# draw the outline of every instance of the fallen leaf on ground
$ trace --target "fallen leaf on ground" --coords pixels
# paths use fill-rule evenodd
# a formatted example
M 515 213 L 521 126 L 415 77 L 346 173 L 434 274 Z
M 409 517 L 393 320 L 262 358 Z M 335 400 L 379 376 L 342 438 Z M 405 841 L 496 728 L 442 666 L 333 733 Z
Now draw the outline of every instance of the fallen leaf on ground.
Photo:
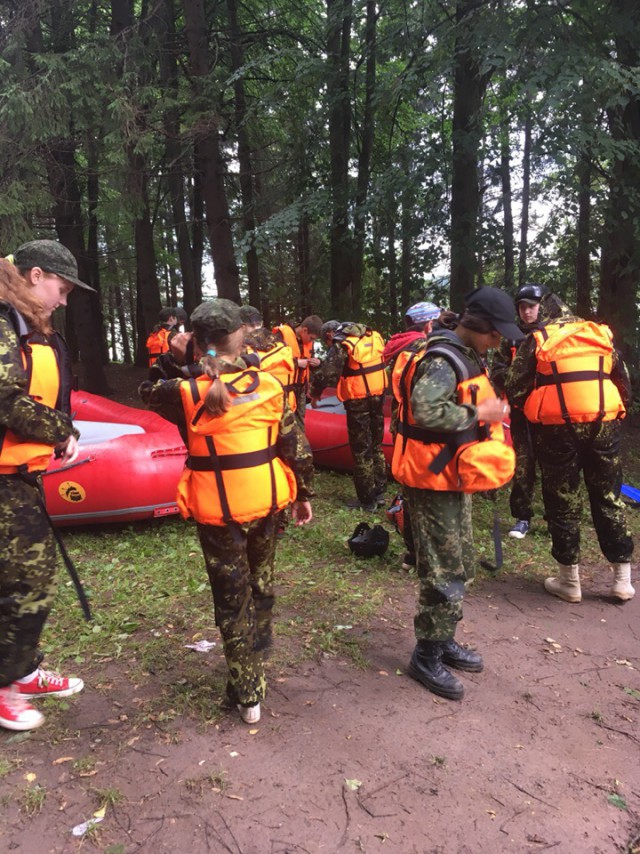
M 357 791 L 362 785 L 362 781 L 355 779 L 345 779 L 345 785 L 349 790 L 353 791 Z

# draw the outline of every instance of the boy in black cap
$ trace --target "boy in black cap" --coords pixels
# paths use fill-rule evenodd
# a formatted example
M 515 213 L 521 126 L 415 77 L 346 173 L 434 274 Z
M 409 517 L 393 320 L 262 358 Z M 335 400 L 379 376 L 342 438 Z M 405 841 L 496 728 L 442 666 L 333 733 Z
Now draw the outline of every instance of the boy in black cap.
M 504 441 L 501 422 L 509 413 L 509 405 L 497 397 L 486 374 L 484 358 L 488 350 L 498 347 L 502 336 L 518 339 L 523 337 L 513 321 L 515 309 L 510 296 L 493 288 L 480 288 L 468 295 L 463 315 L 443 311 L 440 317 L 441 329 L 424 342 L 420 349 L 399 353 L 394 374 L 394 395 L 399 404 L 392 471 L 409 503 L 420 587 L 417 613 L 413 622 L 417 641 L 407 673 L 435 694 L 458 701 L 464 695 L 463 685 L 446 667 L 477 673 L 484 669 L 481 655 L 456 643 L 455 632 L 461 617 L 466 582 L 474 577 L 473 531 L 471 517 L 471 492 L 501 486 L 513 472 L 514 454 Z M 463 481 L 460 461 L 468 448 L 480 453 L 488 430 L 493 440 L 492 453 L 484 467 L 482 480 Z

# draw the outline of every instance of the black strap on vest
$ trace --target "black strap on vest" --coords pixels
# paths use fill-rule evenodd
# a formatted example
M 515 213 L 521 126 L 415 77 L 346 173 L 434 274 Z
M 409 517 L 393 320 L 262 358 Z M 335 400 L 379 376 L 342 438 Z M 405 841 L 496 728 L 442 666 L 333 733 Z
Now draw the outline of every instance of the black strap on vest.
M 241 542 L 240 526 L 232 517 L 229 501 L 222 472 L 268 464 L 270 469 L 271 493 L 271 513 L 277 509 L 277 494 L 275 472 L 273 461 L 278 454 L 270 427 L 267 447 L 256 451 L 231 454 L 218 454 L 213 437 L 209 435 L 204 437 L 209 452 L 208 456 L 188 455 L 185 466 L 194 471 L 213 471 L 219 496 L 224 523 L 230 528 L 233 537 L 236 542 Z M 224 383 L 232 393 L 239 395 L 252 393 L 259 385 L 259 376 L 253 369 L 243 372 L 233 383 Z M 239 392 L 234 384 L 248 374 L 254 374 L 254 379 L 246 389 Z M 194 405 L 201 400 L 197 383 L 193 378 L 189 382 Z M 194 425 L 204 411 L 204 405 L 191 420 Z
M 444 446 L 432 461 L 428 469 L 435 474 L 440 474 L 451 461 L 459 448 L 468 443 L 489 438 L 490 433 L 487 425 L 481 426 L 477 424 L 458 433 L 447 433 L 440 431 L 433 431 L 408 423 L 408 410 L 409 392 L 406 381 L 406 375 L 411 364 L 418 354 L 414 350 L 403 371 L 400 380 L 403 408 L 403 417 L 397 425 L 397 432 L 403 436 L 403 454 L 408 438 L 428 444 L 440 444 Z M 426 349 L 425 357 L 443 356 L 455 372 L 457 384 L 481 374 L 481 370 L 469 360 L 445 342 L 438 342 Z M 475 394 L 472 388 L 472 402 L 475 402 Z
M 269 447 L 255 451 L 232 454 L 216 455 L 215 461 L 209 456 L 188 455 L 186 462 L 186 467 L 194 471 L 230 471 L 253 467 L 269 463 L 277 456 L 275 445 L 270 445 Z
M 366 367 L 352 368 L 347 365 L 343 368 L 342 377 L 362 376 L 383 370 L 384 370 L 384 365 L 382 362 L 377 364 Z

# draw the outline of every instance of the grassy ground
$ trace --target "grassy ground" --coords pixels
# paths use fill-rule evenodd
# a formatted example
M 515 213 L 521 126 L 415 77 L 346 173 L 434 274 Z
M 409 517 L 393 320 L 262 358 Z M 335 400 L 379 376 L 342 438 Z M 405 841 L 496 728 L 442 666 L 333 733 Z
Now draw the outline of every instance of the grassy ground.
M 91 599 L 95 619 L 89 623 L 81 621 L 71 582 L 63 574 L 60 596 L 43 637 L 43 647 L 49 661 L 79 673 L 114 662 L 124 663 L 129 678 L 138 683 L 147 674 L 189 667 L 184 655 L 185 637 L 194 642 L 204 638 L 220 641 L 212 621 L 211 596 L 194 525 L 175 517 L 129 525 L 67 530 L 64 535 Z M 278 547 L 276 633 L 288 642 L 275 644 L 282 666 L 322 654 L 339 654 L 364 667 L 366 631 L 359 634 L 343 627 L 365 626 L 384 600 L 407 585 L 400 567 L 404 550 L 401 537 L 392 531 L 389 550 L 383 558 L 358 559 L 349 552 L 347 540 L 362 515 L 344 508 L 344 501 L 353 494 L 351 480 L 347 475 L 324 471 L 317 474 L 313 525 L 299 529 L 289 526 Z M 175 684 L 171 698 L 157 697 L 155 708 L 141 710 L 149 715 L 191 712 L 205 722 L 216 717 L 210 713 L 223 700 L 223 677 L 212 690 L 210 679 L 194 675 Z M 523 542 L 504 537 L 505 565 L 503 571 L 541 580 L 553 565 L 541 505 L 536 506 L 537 517 L 532 532 Z M 493 561 L 492 521 L 494 504 L 478 496 L 473 502 L 477 558 Z M 584 573 L 603 562 L 591 524 L 585 513 L 582 541 Z M 510 525 L 507 490 L 502 490 L 497 504 L 504 532 Z M 640 528 L 638 512 L 629 509 L 629 522 L 636 535 Z M 628 461 L 632 472 L 636 468 L 634 454 Z M 479 569 L 480 584 L 486 571 Z

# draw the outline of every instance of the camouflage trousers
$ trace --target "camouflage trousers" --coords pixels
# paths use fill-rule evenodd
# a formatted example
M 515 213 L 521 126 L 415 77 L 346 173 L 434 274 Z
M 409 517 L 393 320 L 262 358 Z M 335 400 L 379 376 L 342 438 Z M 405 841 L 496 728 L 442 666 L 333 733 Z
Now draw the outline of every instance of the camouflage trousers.
M 371 504 L 376 496 L 385 490 L 387 481 L 385 460 L 382 450 L 382 445 L 384 430 L 383 396 L 373 396 L 367 398 L 345 401 L 348 437 L 354 462 L 353 478 L 357 496 L 361 504 Z
M 263 655 L 271 640 L 271 618 L 274 599 L 273 583 L 277 528 L 280 514 L 271 514 L 266 517 L 235 528 L 220 526 L 198 525 L 198 531 L 214 601 L 215 622 L 221 632 L 228 671 L 227 693 L 231 701 L 251 706 L 264 698 L 266 690 Z
M 294 389 L 294 394 L 296 401 L 295 417 L 299 427 L 304 433 L 305 425 L 305 420 L 307 400 L 307 393 L 306 386 L 296 386 Z
M 513 519 L 529 521 L 533 514 L 532 506 L 534 489 L 536 480 L 536 458 L 528 420 L 520 410 L 511 409 L 511 438 L 516 457 L 516 467 L 511 486 L 510 499 L 510 510 Z
M 41 660 L 38 650 L 38 643 L 51 606 L 56 587 L 56 546 L 50 527 L 37 501 L 38 487 L 26 483 L 16 476 L 0 475 L 0 688 L 5 686 L 33 671 Z
M 601 550 L 608 561 L 613 563 L 629 561 L 633 552 L 633 543 L 626 521 L 625 507 L 620 497 L 622 474 L 620 454 L 621 422 L 609 422 L 600 424 L 546 425 L 536 425 L 534 432 L 536 453 L 541 470 L 545 517 L 552 540 L 552 555 L 561 564 L 570 565 L 580 563 L 580 527 L 583 505 L 581 490 L 581 474 L 584 478 L 592 517 Z
M 475 575 L 473 537 L 471 511 L 471 496 L 463 493 L 444 491 L 436 491 L 405 487 L 405 495 L 410 507 L 410 516 L 416 556 L 416 566 L 419 582 L 418 610 L 414 620 L 415 635 L 418 640 L 444 641 L 454 637 L 457 624 L 462 618 L 462 607 L 466 581 L 472 580 Z

